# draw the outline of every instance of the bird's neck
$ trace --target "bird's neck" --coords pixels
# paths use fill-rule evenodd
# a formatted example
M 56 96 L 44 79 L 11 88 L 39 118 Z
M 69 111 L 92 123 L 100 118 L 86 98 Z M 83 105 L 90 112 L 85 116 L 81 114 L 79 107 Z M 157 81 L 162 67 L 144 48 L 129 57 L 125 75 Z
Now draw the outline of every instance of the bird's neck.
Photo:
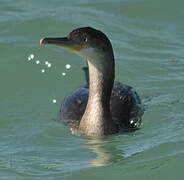
M 88 101 L 85 112 L 81 120 L 80 125 L 80 130 L 89 135 L 104 135 L 111 134 L 115 133 L 116 129 L 115 125 L 112 120 L 110 109 L 110 103 L 111 93 L 114 81 L 114 59 L 112 56 L 111 59 L 109 59 L 103 60 L 104 63 L 99 66 L 95 65 L 94 61 L 89 60 L 88 62 L 89 70 L 89 94 Z

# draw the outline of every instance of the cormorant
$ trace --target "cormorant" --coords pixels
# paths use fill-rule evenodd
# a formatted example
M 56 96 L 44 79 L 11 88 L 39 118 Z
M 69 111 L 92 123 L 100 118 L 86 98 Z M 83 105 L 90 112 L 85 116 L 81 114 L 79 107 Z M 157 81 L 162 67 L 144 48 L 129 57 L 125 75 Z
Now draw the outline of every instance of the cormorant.
M 101 136 L 127 131 L 133 131 L 139 128 L 141 124 L 141 118 L 144 112 L 144 108 L 139 97 L 133 88 L 119 82 L 114 82 L 115 76 L 115 67 L 113 49 L 110 41 L 104 33 L 91 27 L 81 27 L 83 28 L 78 28 L 69 33 L 68 37 L 58 38 L 44 38 L 40 40 L 40 44 L 54 44 L 65 48 L 87 59 L 88 67 L 83 69 L 86 73 L 87 85 L 74 91 L 73 93 L 65 98 L 60 110 L 60 120 L 63 121 L 73 129 L 78 129 L 85 134 L 95 136 Z M 88 73 L 89 75 L 89 81 L 88 78 Z

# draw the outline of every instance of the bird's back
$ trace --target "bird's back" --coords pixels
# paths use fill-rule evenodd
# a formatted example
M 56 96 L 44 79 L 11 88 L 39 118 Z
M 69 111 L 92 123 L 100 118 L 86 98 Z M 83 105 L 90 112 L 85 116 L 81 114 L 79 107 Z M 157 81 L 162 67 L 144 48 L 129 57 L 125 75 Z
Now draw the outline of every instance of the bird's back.
M 64 123 L 65 124 L 71 126 L 75 128 L 78 128 L 80 121 L 83 115 L 87 104 L 88 98 L 89 89 L 87 88 L 80 88 L 76 90 L 73 93 L 66 97 L 65 98 L 61 106 L 60 111 L 59 120 L 63 121 Z

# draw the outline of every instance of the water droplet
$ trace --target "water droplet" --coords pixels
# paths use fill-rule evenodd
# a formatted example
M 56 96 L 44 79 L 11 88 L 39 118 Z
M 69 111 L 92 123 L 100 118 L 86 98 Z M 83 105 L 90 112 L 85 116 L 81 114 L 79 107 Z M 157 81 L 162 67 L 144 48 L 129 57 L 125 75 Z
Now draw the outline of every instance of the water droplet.
M 50 64 L 52 63 L 49 63 L 47 65 L 49 69 L 52 65 Z
M 58 100 L 54 99 L 51 101 L 55 104 L 57 101 Z
M 28 61 L 32 60 L 30 56 L 28 57 Z
M 133 124 L 134 121 L 132 120 L 131 119 L 130 124 Z
M 36 64 L 40 64 L 40 61 L 38 60 L 37 59 Z
M 67 64 L 65 65 L 66 69 L 70 69 L 71 67 L 71 65 L 69 64 Z
M 34 57 L 34 54 L 30 54 L 30 58 L 33 59 L 34 59 L 35 55 Z

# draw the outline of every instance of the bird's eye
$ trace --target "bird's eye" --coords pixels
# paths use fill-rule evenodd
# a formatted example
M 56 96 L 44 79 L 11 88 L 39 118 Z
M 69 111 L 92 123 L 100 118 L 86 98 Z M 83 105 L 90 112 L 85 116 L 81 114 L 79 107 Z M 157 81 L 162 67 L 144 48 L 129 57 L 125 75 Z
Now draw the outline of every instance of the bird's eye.
M 87 37 L 84 37 L 83 40 L 85 42 L 87 42 Z
M 86 41 L 88 40 L 86 34 L 84 34 L 81 36 L 81 40 L 84 42 L 88 42 Z

